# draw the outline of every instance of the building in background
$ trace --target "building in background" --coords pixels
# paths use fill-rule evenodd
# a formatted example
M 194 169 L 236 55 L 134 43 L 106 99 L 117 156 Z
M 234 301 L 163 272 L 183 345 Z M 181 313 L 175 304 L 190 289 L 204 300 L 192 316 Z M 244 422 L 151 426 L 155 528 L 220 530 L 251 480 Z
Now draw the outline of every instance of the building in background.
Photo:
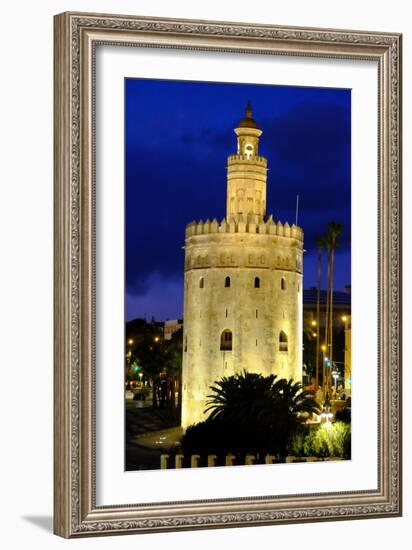
M 183 327 L 183 321 L 182 319 L 176 320 L 178 319 L 174 320 L 166 320 L 164 323 L 164 338 L 165 340 L 169 340 L 171 339 L 173 334 L 175 333 Z
M 227 168 L 227 200 L 226 217 L 219 222 L 215 219 L 190 223 L 186 228 L 185 252 L 182 423 L 184 427 L 205 419 L 206 400 L 214 381 L 244 370 L 266 375 L 273 373 L 282 378 L 302 379 L 302 274 L 303 230 L 295 225 L 283 224 L 266 215 L 267 159 L 258 154 L 261 131 L 252 117 L 252 110 L 249 103 L 245 116 L 234 130 L 237 137 L 237 153 L 228 157 Z M 280 182 L 275 192 L 282 193 Z

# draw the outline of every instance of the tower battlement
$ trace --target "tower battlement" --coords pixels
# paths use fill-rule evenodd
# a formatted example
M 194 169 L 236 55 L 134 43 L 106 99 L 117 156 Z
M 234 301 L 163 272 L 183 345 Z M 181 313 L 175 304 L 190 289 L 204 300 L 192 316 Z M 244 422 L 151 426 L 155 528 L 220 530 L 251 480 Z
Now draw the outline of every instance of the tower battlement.
M 241 161 L 243 161 L 253 165 L 260 165 L 264 167 L 267 167 L 267 160 L 265 157 L 256 155 L 252 157 L 249 156 L 245 154 L 234 154 L 227 157 L 228 161 L 228 165 L 236 164 Z
M 279 221 L 275 222 L 271 216 L 265 220 L 259 219 L 259 216 L 250 215 L 246 216 L 230 216 L 218 222 L 216 218 L 211 221 L 209 219 L 191 222 L 186 227 L 186 239 L 196 235 L 222 234 L 229 233 L 245 233 L 269 235 L 274 235 L 286 238 L 295 239 L 303 243 L 304 234 L 302 228 L 294 224 L 290 226 L 287 222 L 283 224 Z

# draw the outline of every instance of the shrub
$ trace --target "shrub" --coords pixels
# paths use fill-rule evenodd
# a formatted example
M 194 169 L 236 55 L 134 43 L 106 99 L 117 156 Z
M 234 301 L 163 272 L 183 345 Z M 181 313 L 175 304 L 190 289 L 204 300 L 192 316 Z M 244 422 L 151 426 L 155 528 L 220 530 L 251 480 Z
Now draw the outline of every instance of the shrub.
M 343 422 L 336 422 L 333 424 L 322 424 L 319 428 L 310 431 L 304 442 L 303 448 L 305 456 L 316 456 L 322 458 L 330 456 L 350 459 L 351 455 L 351 429 L 350 425 Z
M 310 429 L 307 427 L 309 426 L 301 425 L 294 431 L 289 439 L 288 444 L 288 451 L 289 455 L 300 457 L 306 456 L 305 447 L 305 442 L 309 436 Z
M 297 427 L 303 423 L 306 415 L 320 410 L 311 392 L 302 389 L 301 384 L 292 380 L 279 379 L 274 375 L 265 376 L 245 371 L 229 377 L 224 377 L 214 383 L 207 401 L 205 413 L 209 413 L 207 420 L 189 427 L 181 441 L 181 446 L 185 453 L 242 454 L 249 453 L 263 455 L 267 453 L 278 456 L 284 460 L 288 452 L 288 440 Z

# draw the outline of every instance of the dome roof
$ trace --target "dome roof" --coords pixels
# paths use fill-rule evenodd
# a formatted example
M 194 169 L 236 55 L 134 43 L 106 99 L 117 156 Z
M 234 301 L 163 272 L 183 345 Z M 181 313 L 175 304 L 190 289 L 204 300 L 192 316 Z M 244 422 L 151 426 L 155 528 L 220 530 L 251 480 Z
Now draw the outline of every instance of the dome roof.
M 239 128 L 253 128 L 257 129 L 258 128 L 257 124 L 253 118 L 252 117 L 252 109 L 250 100 L 249 99 L 248 104 L 246 110 L 246 116 L 241 120 L 240 121 L 237 126 Z

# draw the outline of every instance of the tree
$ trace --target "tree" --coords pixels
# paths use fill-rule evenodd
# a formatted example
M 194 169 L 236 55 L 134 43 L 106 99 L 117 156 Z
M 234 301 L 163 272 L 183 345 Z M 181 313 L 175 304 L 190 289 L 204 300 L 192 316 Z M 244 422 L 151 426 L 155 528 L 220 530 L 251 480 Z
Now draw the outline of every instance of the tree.
M 146 338 L 139 346 L 139 357 L 143 371 L 143 374 L 150 380 L 152 387 L 152 403 L 154 408 L 157 408 L 158 404 L 158 394 L 157 396 L 159 382 L 163 364 L 163 360 L 161 346 L 157 345 L 153 338 Z
M 330 289 L 329 297 L 330 303 L 329 309 L 330 321 L 330 336 L 329 340 L 330 348 L 330 363 L 333 367 L 333 299 L 334 287 L 335 257 L 335 249 L 339 246 L 338 239 L 343 231 L 343 225 L 335 222 L 330 222 L 328 225 L 328 234 L 330 242 L 331 256 L 331 266 Z
M 311 392 L 303 390 L 301 384 L 292 380 L 279 379 L 274 375 L 265 376 L 245 371 L 228 377 L 224 377 L 214 383 L 207 401 L 206 412 L 210 413 L 206 421 L 191 427 L 182 440 L 182 447 L 187 453 L 207 449 L 224 454 L 229 452 L 245 454 L 249 452 L 263 454 L 276 454 L 282 460 L 287 454 L 287 443 L 291 432 L 306 419 L 305 415 L 320 411 L 319 407 Z
M 183 340 L 183 330 L 182 328 L 172 334 L 171 339 L 163 342 L 164 350 L 164 369 L 167 375 L 168 383 L 168 390 L 167 395 L 168 405 L 176 419 L 180 421 L 182 398 L 182 362 Z M 175 399 L 176 391 L 178 395 L 178 400 L 176 405 Z
M 258 420 L 268 406 L 270 406 L 272 397 L 271 392 L 274 381 L 277 377 L 273 375 L 265 377 L 260 374 L 244 372 L 227 377 L 223 377 L 217 381 L 210 388 L 212 392 L 208 397 L 207 406 L 205 413 L 210 412 L 210 419 L 229 419 L 237 422 L 252 421 Z
M 164 367 L 164 359 L 162 351 L 162 342 L 163 330 L 153 319 L 150 324 L 143 319 L 136 319 L 126 323 L 126 347 L 127 351 L 126 360 L 126 364 L 129 368 L 137 362 L 140 368 L 136 377 L 142 373 L 145 378 L 149 380 L 152 388 L 152 394 L 153 406 L 157 408 L 158 402 L 158 388 L 160 379 L 160 375 Z M 130 371 L 132 378 L 134 371 Z
M 331 267 L 331 248 L 330 237 L 327 233 L 324 237 L 325 241 L 325 245 L 327 252 L 327 282 L 326 297 L 325 320 L 325 331 L 324 344 L 327 355 L 329 352 L 329 324 L 330 318 L 329 314 L 330 294 Z M 324 390 L 328 391 L 329 381 L 329 373 L 326 365 L 324 360 L 323 363 L 323 368 L 322 383 Z
M 315 370 L 316 386 L 320 385 L 319 384 L 319 374 L 320 352 L 320 304 L 321 282 L 321 275 L 322 261 L 323 249 L 327 247 L 328 238 L 324 235 L 319 237 L 316 241 L 316 245 L 318 249 L 317 289 L 317 297 L 316 320 L 317 333 L 316 348 L 316 372 Z
M 287 446 L 289 437 L 303 421 L 307 415 L 320 412 L 319 406 L 312 393 L 303 389 L 301 384 L 292 380 L 280 379 L 273 385 L 272 390 L 274 405 L 272 409 L 273 418 L 272 423 L 276 428 L 276 433 L 279 455 L 284 458 L 287 454 Z

